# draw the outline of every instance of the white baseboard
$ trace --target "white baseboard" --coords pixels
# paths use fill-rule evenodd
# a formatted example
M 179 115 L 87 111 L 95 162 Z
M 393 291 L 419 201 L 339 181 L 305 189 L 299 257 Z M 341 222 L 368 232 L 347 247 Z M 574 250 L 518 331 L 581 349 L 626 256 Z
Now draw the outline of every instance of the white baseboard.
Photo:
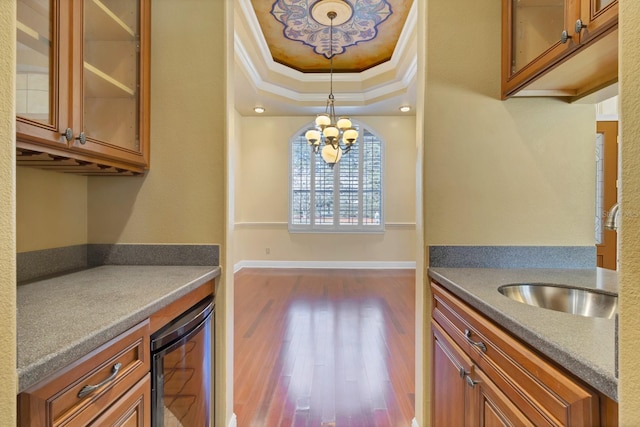
M 234 265 L 234 273 L 244 268 L 303 268 L 348 269 L 416 269 L 416 261 L 396 261 L 398 262 L 390 261 L 385 262 L 377 261 L 283 261 L 248 260 L 241 261 Z
M 411 427 L 419 427 L 419 425 L 416 419 L 417 418 L 413 418 L 412 422 Z

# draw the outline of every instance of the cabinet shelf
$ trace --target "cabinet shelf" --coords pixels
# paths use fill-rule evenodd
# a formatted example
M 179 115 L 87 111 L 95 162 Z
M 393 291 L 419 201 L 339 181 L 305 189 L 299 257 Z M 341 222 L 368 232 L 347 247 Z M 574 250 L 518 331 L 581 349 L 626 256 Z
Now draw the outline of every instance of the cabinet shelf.
M 38 32 L 20 21 L 17 21 L 17 42 L 26 46 L 43 55 L 49 55 L 50 45 L 50 40 L 49 40 Z
M 92 65 L 84 61 L 85 77 L 85 84 L 86 96 L 92 98 L 128 98 L 136 95 L 135 89 L 130 88 Z
M 85 2 L 85 21 L 93 24 L 85 26 L 85 36 L 86 40 L 103 40 L 122 41 L 136 39 L 136 32 L 124 22 L 111 10 L 103 3 L 99 0 L 93 0 Z

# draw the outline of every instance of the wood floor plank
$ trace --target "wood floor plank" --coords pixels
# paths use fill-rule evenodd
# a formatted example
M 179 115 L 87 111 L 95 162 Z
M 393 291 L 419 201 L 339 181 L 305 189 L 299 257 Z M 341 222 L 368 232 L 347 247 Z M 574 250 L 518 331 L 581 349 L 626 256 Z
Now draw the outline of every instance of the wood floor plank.
M 243 269 L 235 277 L 234 388 L 234 408 L 239 426 L 280 427 L 336 427 L 409 426 L 414 415 L 415 275 L 414 270 L 247 269 Z

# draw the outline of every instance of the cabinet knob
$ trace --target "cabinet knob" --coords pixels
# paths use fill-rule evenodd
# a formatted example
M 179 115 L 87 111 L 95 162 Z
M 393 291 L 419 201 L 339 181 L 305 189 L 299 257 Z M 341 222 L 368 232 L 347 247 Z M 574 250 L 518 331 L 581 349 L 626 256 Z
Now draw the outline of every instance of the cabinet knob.
M 572 38 L 571 37 L 566 30 L 563 30 L 561 34 L 561 36 L 560 40 L 562 44 L 568 43 L 567 42 L 568 40 Z
M 85 132 L 81 132 L 78 137 L 74 138 L 77 140 L 83 145 L 86 144 L 86 136 Z
M 577 34 L 581 33 L 582 29 L 588 28 L 587 27 L 587 25 L 582 22 L 581 19 L 578 19 L 575 24 L 575 31 Z
M 72 141 L 73 137 L 73 132 L 71 128 L 66 128 L 66 130 L 60 134 L 63 135 L 67 141 L 68 142 Z

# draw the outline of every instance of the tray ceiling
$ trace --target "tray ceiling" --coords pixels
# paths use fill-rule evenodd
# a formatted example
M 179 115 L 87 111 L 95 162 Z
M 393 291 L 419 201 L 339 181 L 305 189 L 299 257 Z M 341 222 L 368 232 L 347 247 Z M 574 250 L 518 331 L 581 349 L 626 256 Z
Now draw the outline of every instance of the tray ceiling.
M 361 72 L 390 60 L 406 21 L 412 2 L 403 0 L 335 0 L 328 3 L 327 8 L 320 8 L 318 0 L 278 0 L 274 1 L 252 0 L 252 5 L 271 55 L 274 61 L 302 72 L 328 72 L 330 55 L 328 19 L 323 12 L 330 9 L 347 9 L 346 21 L 339 24 L 340 14 L 334 21 L 333 35 L 334 43 L 334 72 Z M 317 13 L 311 14 L 315 7 Z
M 399 114 L 399 105 L 410 105 L 415 108 L 417 64 L 417 6 L 413 0 L 236 0 L 234 28 L 235 76 L 235 107 L 243 115 L 254 115 L 253 106 L 264 106 L 268 115 L 303 115 L 316 114 L 324 107 L 329 87 L 330 67 L 329 20 L 327 10 L 339 10 L 340 14 L 334 19 L 333 46 L 333 84 L 337 108 L 343 113 L 354 115 L 386 115 Z

